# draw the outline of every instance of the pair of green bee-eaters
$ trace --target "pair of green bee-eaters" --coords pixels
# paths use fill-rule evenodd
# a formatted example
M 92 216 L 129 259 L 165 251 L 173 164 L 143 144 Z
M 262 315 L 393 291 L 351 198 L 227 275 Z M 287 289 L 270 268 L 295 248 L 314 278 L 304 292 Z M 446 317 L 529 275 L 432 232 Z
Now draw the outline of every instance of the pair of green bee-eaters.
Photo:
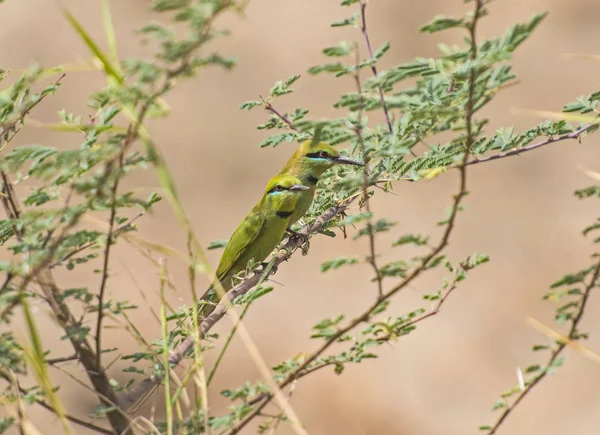
M 225 292 L 232 288 L 232 278 L 247 267 L 248 261 L 262 262 L 277 246 L 282 239 L 286 230 L 306 213 L 312 203 L 317 182 L 325 171 L 337 164 L 364 165 L 359 162 L 343 156 L 333 147 L 323 142 L 304 141 L 277 175 L 269 181 L 263 196 L 234 232 L 225 249 L 216 272 L 216 280 L 220 281 Z M 202 300 L 214 303 L 218 301 L 215 290 L 212 286 L 203 296 Z M 212 309 L 206 306 L 200 311 L 206 316 Z

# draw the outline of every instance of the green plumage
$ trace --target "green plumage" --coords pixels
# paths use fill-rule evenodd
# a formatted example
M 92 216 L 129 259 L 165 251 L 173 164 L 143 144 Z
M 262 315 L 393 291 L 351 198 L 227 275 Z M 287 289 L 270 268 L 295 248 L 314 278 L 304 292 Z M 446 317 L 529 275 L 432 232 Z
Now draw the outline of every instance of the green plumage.
M 245 269 L 250 261 L 261 262 L 274 250 L 282 239 L 298 200 L 308 187 L 302 185 L 300 179 L 287 175 L 278 175 L 269 181 L 263 196 L 234 232 L 225 248 L 216 272 L 216 280 L 220 281 L 225 291 L 232 288 L 232 278 L 237 274 Z M 202 300 L 210 300 L 214 303 L 218 302 L 219 298 L 214 297 L 216 292 L 213 286 L 202 296 Z M 206 306 L 202 309 L 202 315 L 206 316 L 212 309 Z
M 316 186 L 317 182 L 324 172 L 337 164 L 347 164 L 363 166 L 362 163 L 340 155 L 338 151 L 327 143 L 308 140 L 302 143 L 280 171 L 280 175 L 287 175 L 295 177 L 299 179 L 303 185 L 308 186 L 308 190 L 302 192 L 291 217 L 289 221 L 289 227 L 298 220 L 307 212 L 311 205 L 315 194 Z

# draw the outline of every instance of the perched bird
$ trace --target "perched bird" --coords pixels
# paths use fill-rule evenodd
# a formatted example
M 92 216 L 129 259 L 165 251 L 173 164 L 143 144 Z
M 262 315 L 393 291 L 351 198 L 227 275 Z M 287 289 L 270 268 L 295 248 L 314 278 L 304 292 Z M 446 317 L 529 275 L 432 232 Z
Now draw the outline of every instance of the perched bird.
M 261 262 L 277 247 L 289 225 L 290 218 L 294 212 L 297 202 L 306 191 L 310 190 L 309 186 L 304 186 L 298 178 L 288 175 L 278 175 L 270 180 L 263 196 L 234 232 L 226 246 L 217 269 L 215 279 L 220 281 L 225 291 L 231 289 L 233 285 L 232 278 L 237 274 L 245 269 L 250 261 Z M 219 297 L 215 297 L 216 291 L 213 284 L 201 298 L 204 301 L 218 302 Z M 200 311 L 202 316 L 208 315 L 212 310 L 213 306 L 205 305 Z
M 324 172 L 337 164 L 346 164 L 360 166 L 364 166 L 364 164 L 355 160 L 340 155 L 339 151 L 328 144 L 323 142 L 314 142 L 311 140 L 303 141 L 300 146 L 287 162 L 280 172 L 280 175 L 287 175 L 297 177 L 303 185 L 309 186 L 309 189 L 302 191 L 289 221 L 289 227 L 298 220 L 307 212 L 311 205 L 315 194 L 316 185 L 319 179 Z

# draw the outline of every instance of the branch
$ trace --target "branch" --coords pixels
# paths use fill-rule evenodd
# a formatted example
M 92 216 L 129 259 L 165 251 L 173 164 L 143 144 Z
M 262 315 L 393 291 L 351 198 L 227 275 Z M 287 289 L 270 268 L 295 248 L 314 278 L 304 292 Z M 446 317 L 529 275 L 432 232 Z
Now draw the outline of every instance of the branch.
M 0 125 L 1 133 L 3 135 L 6 133 L 14 131 L 17 125 L 23 122 L 25 117 L 29 114 L 29 112 L 35 108 L 39 104 L 50 94 L 48 93 L 44 94 L 41 94 L 39 99 L 31 104 L 23 110 L 17 118 L 13 121 L 6 124 Z M 54 86 L 59 86 L 61 81 L 67 75 L 63 73 L 54 83 Z M 7 140 L 10 141 L 10 139 Z
M 54 365 L 60 363 L 78 360 L 79 356 L 76 354 L 73 355 L 65 357 L 49 358 L 45 360 L 45 364 L 50 365 Z
M 289 128 L 295 131 L 299 131 L 292 123 L 287 117 L 282 114 L 276 109 L 274 108 L 270 102 L 264 102 L 264 106 L 266 110 L 270 111 L 272 113 L 289 126 Z
M 279 265 L 288 260 L 303 243 L 303 238 L 291 238 L 272 259 L 272 267 L 264 275 L 262 271 L 256 271 L 253 275 L 249 276 L 226 293 L 225 297 L 229 302 L 221 300 L 210 314 L 203 319 L 199 328 L 200 338 L 204 337 L 217 322 L 225 315 L 228 305 L 238 297 L 244 295 L 257 285 L 262 276 L 263 280 L 276 273 Z M 298 232 L 305 235 L 315 234 L 324 227 L 336 216 L 346 210 L 358 196 L 354 195 L 329 209 L 315 220 L 312 224 L 307 224 Z M 155 375 L 145 379 L 119 397 L 119 402 L 125 409 L 135 403 L 151 389 L 162 381 L 160 377 Z M 196 337 L 189 336 L 174 349 L 169 358 L 170 365 L 175 366 L 179 364 L 184 357 L 193 347 Z
M 444 249 L 448 245 L 451 234 L 455 226 L 455 222 L 462 200 L 467 193 L 467 167 L 466 169 L 471 147 L 474 141 L 472 124 L 473 120 L 474 92 L 476 84 L 477 72 L 472 67 L 469 82 L 469 89 L 465 113 L 465 120 L 467 128 L 467 134 L 465 142 L 465 153 L 461 164 L 459 168 L 460 172 L 459 191 L 454 197 L 454 201 L 444 234 L 436 247 L 425 257 L 421 261 L 421 265 L 415 269 L 404 280 L 377 299 L 367 310 L 353 320 L 349 324 L 327 339 L 325 343 L 308 357 L 299 367 L 287 376 L 285 380 L 280 383 L 279 388 L 282 389 L 294 381 L 301 372 L 308 368 L 310 364 L 319 357 L 340 338 L 362 323 L 368 321 L 372 313 L 380 304 L 393 296 L 409 285 L 427 269 L 429 265 Z M 239 423 L 228 435 L 235 435 L 257 416 L 270 403 L 274 396 L 271 392 L 260 396 L 260 403 L 250 412 Z M 472 60 L 476 59 L 477 53 L 475 36 L 476 24 L 480 17 L 483 0 L 476 0 L 473 20 L 469 28 L 472 46 L 471 55 Z
M 593 122 L 582 127 L 573 132 L 555 137 L 550 137 L 543 141 L 516 149 L 490 156 L 484 157 L 480 157 L 476 160 L 470 161 L 466 165 L 472 165 L 486 162 L 522 154 L 523 153 L 540 148 L 553 143 L 570 139 L 580 139 L 582 135 L 593 127 L 596 127 L 600 124 L 597 122 Z M 458 166 L 452 166 L 450 169 L 458 168 Z
M 568 341 L 562 341 L 558 347 L 553 351 L 546 365 L 546 369 L 530 383 L 525 387 L 512 404 L 506 408 L 487 435 L 495 435 L 500 427 L 506 419 L 519 404 L 530 392 L 533 388 L 547 376 L 549 372 L 548 367 L 551 367 L 567 346 Z M 569 341 L 577 339 L 577 328 L 583 316 L 591 291 L 596 286 L 600 276 L 600 263 L 598 263 L 595 268 L 590 282 L 586 287 L 583 293 L 577 314 L 573 320 L 567 337 Z
M 364 0 L 360 0 L 361 26 L 361 30 L 365 40 L 369 54 L 371 59 L 373 59 L 373 53 L 368 33 L 366 21 L 366 3 Z M 383 91 L 381 86 L 378 86 L 379 95 L 390 135 L 394 134 L 393 133 L 393 129 L 391 121 L 389 115 L 386 103 L 385 103 Z M 370 66 L 374 76 L 377 77 L 378 73 L 375 63 Z
M 113 234 L 117 208 L 116 204 L 116 200 L 119 183 L 123 166 L 123 162 L 125 149 L 123 147 L 119 156 L 119 165 L 117 174 L 111 190 L 111 207 L 109 221 L 109 226 L 106 238 L 106 244 L 104 252 L 104 256 L 101 282 L 98 297 L 98 313 L 96 327 L 96 363 L 99 368 L 101 365 L 101 357 L 102 351 L 101 346 L 102 326 L 104 303 L 104 298 L 108 276 L 108 271 L 109 259 L 112 243 Z
M 458 280 L 455 279 L 435 306 L 429 311 L 409 322 L 408 322 L 401 327 L 404 329 L 413 326 L 425 320 L 438 314 L 450 295 L 456 288 L 458 285 Z M 336 361 L 327 361 L 304 370 L 296 376 L 296 380 L 304 377 L 320 369 L 336 364 Z M 376 339 L 381 343 L 389 341 L 395 337 L 393 334 L 387 334 Z M 248 402 L 249 405 L 254 405 L 260 402 L 265 396 L 259 396 L 259 397 Z M 468 266 L 468 259 L 460 265 L 465 272 L 473 268 Z
M 59 260 L 49 266 L 49 269 L 52 269 L 60 265 L 67 260 L 77 254 L 87 249 L 98 245 L 100 242 L 94 241 L 80 246 L 74 249 L 74 250 L 67 254 Z M 143 211 L 132 218 L 126 223 L 119 227 L 113 231 L 113 237 L 131 228 L 132 228 L 134 222 L 142 216 L 144 215 L 145 211 Z
M 358 65 L 360 59 L 358 45 L 356 45 L 356 67 L 354 73 L 354 77 L 359 98 L 359 103 L 357 115 L 357 122 L 354 129 L 357 139 L 362 151 L 364 164 L 363 171 L 362 201 L 367 212 L 371 215 L 370 196 L 368 192 L 370 176 L 370 172 L 368 164 L 370 160 L 362 134 L 362 124 L 364 105 L 364 100 Z M 379 299 L 383 296 L 383 277 L 377 264 L 376 258 L 375 237 L 372 222 L 372 216 L 367 219 L 367 226 L 369 241 L 369 250 L 370 254 L 367 261 L 371 266 L 375 274 Z M 364 21 L 364 6 L 361 2 L 361 10 L 363 13 L 363 23 Z M 366 35 L 366 26 L 364 32 Z

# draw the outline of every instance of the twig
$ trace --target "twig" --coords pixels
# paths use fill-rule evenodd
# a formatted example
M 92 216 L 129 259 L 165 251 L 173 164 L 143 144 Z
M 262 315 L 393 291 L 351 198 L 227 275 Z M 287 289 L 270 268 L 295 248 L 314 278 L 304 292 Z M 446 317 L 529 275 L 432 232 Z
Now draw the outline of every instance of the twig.
M 451 293 L 455 290 L 458 285 L 458 281 L 456 279 L 438 301 L 438 303 L 429 311 L 409 322 L 403 325 L 402 324 L 402 329 L 415 325 L 427 319 L 436 315 L 441 311 L 441 307 L 445 304 Z M 323 368 L 336 364 L 336 361 L 328 361 L 306 369 L 298 374 L 295 379 L 297 380 Z M 387 334 L 377 338 L 377 341 L 382 342 L 390 341 L 395 336 L 391 334 Z M 248 402 L 249 405 L 254 405 L 264 399 L 263 395 Z M 464 271 L 468 270 L 465 266 L 466 262 L 462 266 Z
M 267 435 L 274 435 L 279 425 L 285 416 L 285 413 L 282 411 L 281 413 L 275 416 L 273 416 L 274 421 L 271 426 Z M 296 386 L 297 385 L 297 381 L 295 381 L 295 382 L 291 384 L 290 390 L 288 394 L 288 401 L 291 400 L 293 394 Z
M 369 215 L 367 222 L 367 226 L 369 241 L 369 248 L 370 254 L 367 261 L 371 266 L 375 274 L 379 300 L 383 295 L 383 277 L 377 264 L 376 258 L 375 237 L 372 221 L 370 202 L 370 196 L 368 192 L 370 176 L 370 173 L 368 164 L 370 160 L 362 134 L 362 123 L 364 104 L 363 92 L 360 77 L 360 71 L 358 67 L 360 57 L 358 44 L 355 49 L 356 59 L 356 67 L 354 73 L 354 77 L 359 97 L 359 105 L 357 115 L 357 121 L 354 130 L 362 150 L 364 164 L 363 171 L 362 203 L 364 204 L 365 208 Z M 361 10 L 363 13 L 363 23 L 364 21 L 364 6 L 361 2 Z M 366 24 L 364 32 L 366 32 Z
M 111 205 L 109 221 L 109 227 L 107 233 L 102 272 L 101 282 L 98 297 L 98 313 L 96 327 L 96 352 L 97 366 L 100 367 L 101 363 L 102 348 L 101 347 L 102 325 L 104 310 L 104 299 L 108 274 L 109 259 L 111 250 L 114 226 L 116 216 L 117 206 L 116 201 L 118 188 L 121 175 L 121 171 L 123 167 L 124 151 L 122 148 L 119 158 L 119 163 L 118 170 L 111 191 Z
M 79 356 L 76 354 L 73 355 L 65 357 L 49 358 L 44 361 L 48 365 L 52 365 L 64 362 L 75 361 L 73 360 L 78 360 Z
M 279 118 L 281 120 L 287 124 L 289 128 L 295 131 L 299 131 L 292 123 L 287 117 L 282 114 L 276 109 L 274 108 L 270 102 L 265 101 L 264 104 L 265 109 L 269 111 Z
M 494 155 L 485 157 L 480 157 L 476 160 L 470 161 L 466 165 L 472 165 L 491 161 L 513 156 L 537 149 L 556 142 L 571 139 L 580 139 L 581 135 L 593 127 L 598 126 L 598 122 L 593 122 L 582 127 L 573 132 L 554 137 L 550 137 L 545 140 L 529 145 Z M 460 166 L 452 166 L 450 169 L 458 168 Z
M 459 191 L 454 197 L 454 201 L 444 234 L 438 244 L 422 261 L 420 266 L 415 269 L 400 283 L 385 293 L 379 298 L 365 311 L 349 323 L 346 327 L 342 328 L 326 340 L 324 344 L 307 358 L 300 366 L 287 376 L 285 380 L 280 383 L 279 388 L 282 389 L 295 380 L 299 374 L 321 355 L 340 338 L 362 323 L 368 321 L 372 313 L 382 302 L 387 300 L 409 285 L 426 270 L 429 265 L 449 243 L 450 236 L 454 228 L 456 217 L 460 208 L 460 204 L 467 191 L 466 165 L 474 139 L 472 131 L 472 122 L 474 102 L 474 91 L 476 84 L 477 72 L 472 68 L 469 83 L 469 90 L 465 113 L 465 121 L 467 125 L 467 134 L 465 142 L 465 153 L 459 169 L 460 173 Z M 240 422 L 228 435 L 235 435 L 261 412 L 270 402 L 274 398 L 270 392 L 259 397 L 261 402 L 250 412 Z M 477 55 L 475 35 L 476 24 L 483 6 L 483 0 L 476 0 L 474 14 L 472 23 L 469 27 L 472 42 L 471 59 L 475 59 Z
M 70 258 L 79 253 L 91 247 L 94 247 L 100 243 L 96 241 L 93 241 L 80 246 L 72 251 L 56 262 L 48 266 L 50 270 L 60 265 Z M 146 213 L 143 211 L 129 220 L 128 222 L 119 227 L 113 231 L 113 237 L 119 234 L 132 227 L 133 223 L 142 216 Z
M 591 280 L 584 290 L 583 294 L 577 314 L 573 320 L 568 335 L 568 340 L 576 340 L 578 326 L 583 316 L 589 297 L 593 288 L 596 287 L 600 274 L 600 262 L 595 267 Z M 496 434 L 501 425 L 525 397 L 529 394 L 532 389 L 548 375 L 549 371 L 546 369 L 522 390 L 513 403 L 506 408 L 489 432 L 488 435 Z M 546 365 L 546 368 L 551 367 L 567 346 L 567 342 L 561 342 L 559 346 L 553 351 Z
M 32 103 L 21 112 L 19 116 L 15 120 L 11 122 L 6 124 L 0 125 L 1 133 L 3 134 L 7 132 L 13 131 L 17 125 L 17 124 L 22 123 L 24 119 L 29 113 L 32 110 L 46 98 L 50 94 L 46 93 L 47 94 L 41 94 L 39 99 Z M 59 86 L 61 81 L 67 75 L 63 73 L 59 78 L 55 81 L 54 86 Z
M 360 0 L 361 26 L 361 30 L 365 40 L 369 54 L 371 59 L 373 59 L 373 53 L 367 28 L 366 19 L 366 3 L 364 0 Z M 393 129 L 391 121 L 389 115 L 387 105 L 386 105 L 382 88 L 379 84 L 378 89 L 381 102 L 390 135 L 394 134 L 393 133 Z M 374 76 L 377 77 L 378 73 L 375 63 L 370 66 Z

